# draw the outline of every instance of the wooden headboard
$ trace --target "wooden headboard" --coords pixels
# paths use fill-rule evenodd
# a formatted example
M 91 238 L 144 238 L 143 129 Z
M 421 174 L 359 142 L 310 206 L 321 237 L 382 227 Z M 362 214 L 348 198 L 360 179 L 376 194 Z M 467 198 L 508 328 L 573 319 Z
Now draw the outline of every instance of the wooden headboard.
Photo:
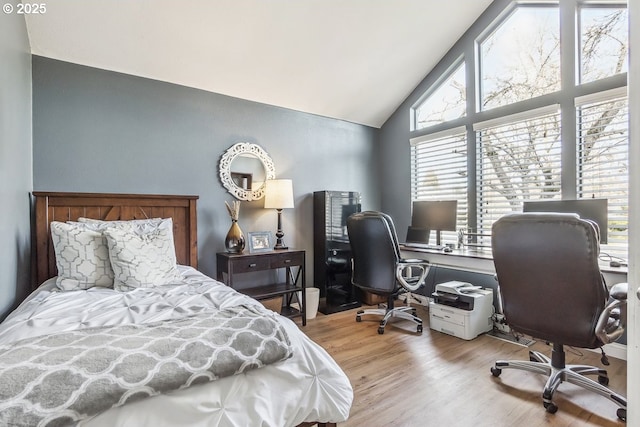
M 58 274 L 50 231 L 50 222 L 55 221 L 74 221 L 81 217 L 105 220 L 124 220 L 154 218 L 172 218 L 173 222 L 177 263 L 190 266 L 197 268 L 197 227 L 196 204 L 198 196 L 115 194 L 93 193 L 33 192 L 35 200 L 34 236 L 36 273 L 33 287 Z

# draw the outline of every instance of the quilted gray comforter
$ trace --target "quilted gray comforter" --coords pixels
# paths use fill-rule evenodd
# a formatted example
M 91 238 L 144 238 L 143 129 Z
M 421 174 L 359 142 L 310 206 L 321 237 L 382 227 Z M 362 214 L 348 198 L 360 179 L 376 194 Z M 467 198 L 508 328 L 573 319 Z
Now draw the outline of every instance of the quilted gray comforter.
M 288 336 L 280 323 L 250 306 L 239 306 L 220 310 L 209 310 L 186 318 L 143 324 L 88 328 L 31 338 L 0 346 L 0 426 L 64 426 L 94 415 L 113 407 L 144 398 L 237 374 L 291 357 L 292 351 Z

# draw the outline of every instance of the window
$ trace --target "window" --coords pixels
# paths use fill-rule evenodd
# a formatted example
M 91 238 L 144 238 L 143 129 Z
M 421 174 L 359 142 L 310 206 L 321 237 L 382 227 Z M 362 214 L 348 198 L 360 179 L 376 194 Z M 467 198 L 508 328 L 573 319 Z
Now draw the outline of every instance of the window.
M 580 9 L 580 81 L 584 83 L 621 73 L 627 72 L 628 64 L 628 15 L 626 7 L 590 7 L 586 5 Z
M 480 45 L 481 73 L 481 105 L 483 110 L 513 103 L 559 90 L 560 86 L 560 35 L 558 6 L 553 7 L 519 7 L 490 34 Z
M 463 61 L 444 81 L 415 109 L 415 124 L 416 129 L 420 129 L 440 123 L 462 117 L 466 114 L 466 95 L 465 72 L 465 65 Z
M 415 105 L 411 138 L 411 181 L 412 200 L 458 199 L 460 228 L 470 227 L 470 233 L 465 240 L 481 247 L 489 246 L 492 223 L 504 214 L 522 211 L 523 201 L 593 198 L 607 198 L 609 208 L 609 223 L 607 244 L 602 247 L 603 253 L 626 259 L 628 247 L 628 113 L 627 104 L 628 16 L 626 4 L 611 2 L 540 2 L 512 2 L 492 23 L 490 17 L 482 16 L 487 25 L 471 27 L 475 33 L 456 45 L 460 54 L 450 68 L 454 72 L 426 77 L 435 83 Z M 457 88 L 457 96 L 434 96 L 455 81 L 464 81 L 460 66 L 466 63 L 466 72 L 473 72 L 475 78 L 465 80 L 473 87 Z M 575 46 L 560 46 L 560 16 L 578 18 L 562 20 L 575 35 Z M 467 111 L 448 115 L 443 113 L 453 105 L 464 105 Z M 476 103 L 464 103 L 466 94 L 475 94 Z M 445 242 L 452 243 L 455 236 L 442 234 Z
M 412 200 L 458 200 L 457 229 L 467 228 L 467 153 L 466 132 L 464 127 L 451 130 L 442 134 L 434 134 L 424 138 L 417 138 L 411 141 L 412 182 L 411 187 Z M 457 239 L 455 232 L 442 231 L 442 240 L 451 242 Z M 431 244 L 435 244 L 435 233 L 431 233 Z

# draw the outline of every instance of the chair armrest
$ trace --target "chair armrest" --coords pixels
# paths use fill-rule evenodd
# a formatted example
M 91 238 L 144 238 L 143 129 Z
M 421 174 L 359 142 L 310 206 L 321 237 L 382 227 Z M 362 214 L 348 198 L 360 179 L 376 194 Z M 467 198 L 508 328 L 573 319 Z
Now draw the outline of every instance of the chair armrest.
M 618 283 L 611 288 L 609 292 L 611 297 L 617 300 L 627 300 L 628 288 L 628 284 L 626 283 Z
M 613 300 L 609 302 L 601 314 L 596 325 L 596 334 L 603 344 L 607 344 L 615 341 L 620 338 L 624 332 L 626 325 L 627 309 L 627 303 L 628 283 L 618 283 L 611 288 L 610 292 L 610 296 Z
M 418 259 L 400 259 L 397 265 L 396 272 L 396 278 L 403 288 L 404 288 L 411 292 L 417 290 L 423 285 L 430 268 L 429 261 Z M 419 269 L 419 275 L 413 275 L 413 269 Z M 410 276 L 405 276 L 406 271 L 410 272 Z
M 423 264 L 428 265 L 429 263 L 429 261 L 421 259 L 401 259 L 400 258 L 399 263 L 412 264 Z

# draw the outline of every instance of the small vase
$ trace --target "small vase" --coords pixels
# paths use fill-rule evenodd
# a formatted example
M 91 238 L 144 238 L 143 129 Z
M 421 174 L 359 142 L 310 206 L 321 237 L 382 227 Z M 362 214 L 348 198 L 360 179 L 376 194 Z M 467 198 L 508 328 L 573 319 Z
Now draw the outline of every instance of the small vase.
M 232 220 L 232 224 L 226 236 L 225 241 L 225 245 L 227 252 L 232 253 L 241 253 L 245 246 L 245 239 L 241 229 L 237 223 L 237 220 Z

